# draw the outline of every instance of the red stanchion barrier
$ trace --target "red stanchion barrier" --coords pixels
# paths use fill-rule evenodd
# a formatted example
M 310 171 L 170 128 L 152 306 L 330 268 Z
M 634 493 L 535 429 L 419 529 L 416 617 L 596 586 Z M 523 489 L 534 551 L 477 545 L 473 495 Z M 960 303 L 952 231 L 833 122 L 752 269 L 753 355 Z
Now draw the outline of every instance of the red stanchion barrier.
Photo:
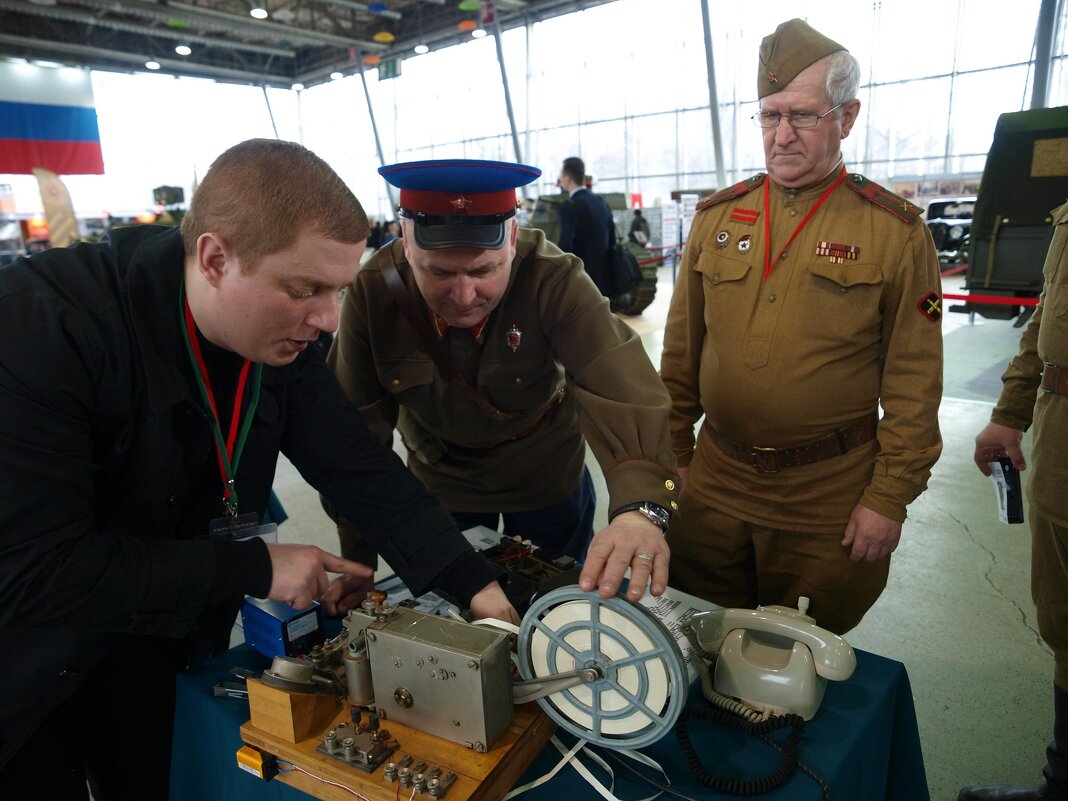
M 1018 297 L 968 294 L 969 295 L 945 293 L 942 297 L 947 300 L 961 300 L 978 303 L 1010 305 L 1029 306 L 1037 306 L 1039 302 L 1039 298 L 1035 297 Z

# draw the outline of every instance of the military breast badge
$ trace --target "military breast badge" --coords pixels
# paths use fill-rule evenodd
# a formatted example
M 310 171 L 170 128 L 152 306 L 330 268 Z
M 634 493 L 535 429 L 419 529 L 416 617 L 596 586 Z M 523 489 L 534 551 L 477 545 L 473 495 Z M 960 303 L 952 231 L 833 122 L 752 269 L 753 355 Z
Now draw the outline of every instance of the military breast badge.
M 506 339 L 508 347 L 514 352 L 516 352 L 521 344 L 522 333 L 514 323 L 511 328 L 506 333 Z
M 815 252 L 817 256 L 830 256 L 829 260 L 833 263 L 844 263 L 845 260 L 856 260 L 859 253 L 859 247 L 823 241 L 819 241 L 816 245 Z
M 747 253 L 751 247 L 751 235 L 744 235 L 738 240 L 737 247 L 738 251 L 743 254 Z
M 730 234 L 727 230 L 722 230 L 715 236 L 715 244 L 717 248 L 724 248 L 730 242 Z

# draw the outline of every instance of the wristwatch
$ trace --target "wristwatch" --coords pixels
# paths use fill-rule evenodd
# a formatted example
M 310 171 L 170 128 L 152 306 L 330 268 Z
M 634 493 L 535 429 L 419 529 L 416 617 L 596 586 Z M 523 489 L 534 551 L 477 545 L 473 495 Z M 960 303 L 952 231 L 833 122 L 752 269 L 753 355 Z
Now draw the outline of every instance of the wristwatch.
M 671 513 L 666 509 L 652 502 L 644 501 L 627 504 L 615 510 L 610 520 L 614 520 L 617 516 L 625 512 L 633 511 L 637 511 L 659 527 L 666 534 L 671 518 Z

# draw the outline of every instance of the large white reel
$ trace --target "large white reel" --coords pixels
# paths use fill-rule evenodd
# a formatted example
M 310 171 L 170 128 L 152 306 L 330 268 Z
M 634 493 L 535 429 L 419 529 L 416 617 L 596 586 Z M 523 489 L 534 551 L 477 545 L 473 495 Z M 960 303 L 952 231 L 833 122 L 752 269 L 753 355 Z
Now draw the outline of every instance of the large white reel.
M 539 704 L 560 727 L 592 743 L 615 748 L 639 748 L 657 741 L 672 728 L 684 705 L 689 682 L 682 654 L 669 631 L 649 609 L 618 596 L 606 599 L 572 586 L 555 589 L 535 601 L 524 616 L 518 639 L 519 670 L 526 681 L 590 667 L 598 668 L 602 678 L 537 699 Z

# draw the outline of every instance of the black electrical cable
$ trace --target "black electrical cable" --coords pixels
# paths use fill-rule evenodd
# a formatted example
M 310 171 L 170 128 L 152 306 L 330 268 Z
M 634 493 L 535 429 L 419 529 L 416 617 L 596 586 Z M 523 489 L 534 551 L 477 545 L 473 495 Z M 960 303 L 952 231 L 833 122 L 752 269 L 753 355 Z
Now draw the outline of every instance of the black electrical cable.
M 805 727 L 805 720 L 800 716 L 795 714 L 773 717 L 758 723 L 751 723 L 725 711 L 714 708 L 702 709 L 688 707 L 683 709 L 675 726 L 675 731 L 684 755 L 698 781 L 716 790 L 736 795 L 753 795 L 770 792 L 780 786 L 788 779 L 797 763 L 797 747 Z M 733 729 L 765 738 L 771 732 L 787 728 L 792 730 L 778 749 L 782 755 L 779 765 L 765 777 L 751 779 L 738 779 L 720 776 L 709 771 L 703 764 L 690 739 L 688 726 L 690 718 L 721 723 Z
M 647 776 L 626 760 L 609 750 L 601 748 L 599 750 L 602 756 L 607 757 L 619 765 L 632 773 L 642 781 L 663 792 L 681 799 L 684 801 L 702 801 L 694 796 L 689 795 L 675 789 L 669 785 Z M 591 747 L 587 744 L 587 748 Z
M 824 779 L 811 768 L 802 761 L 797 760 L 797 767 L 816 782 L 820 787 L 825 801 L 830 801 L 831 797 L 831 791 L 829 786 Z M 775 740 L 766 735 L 761 738 L 771 747 L 781 752 L 783 748 Z

